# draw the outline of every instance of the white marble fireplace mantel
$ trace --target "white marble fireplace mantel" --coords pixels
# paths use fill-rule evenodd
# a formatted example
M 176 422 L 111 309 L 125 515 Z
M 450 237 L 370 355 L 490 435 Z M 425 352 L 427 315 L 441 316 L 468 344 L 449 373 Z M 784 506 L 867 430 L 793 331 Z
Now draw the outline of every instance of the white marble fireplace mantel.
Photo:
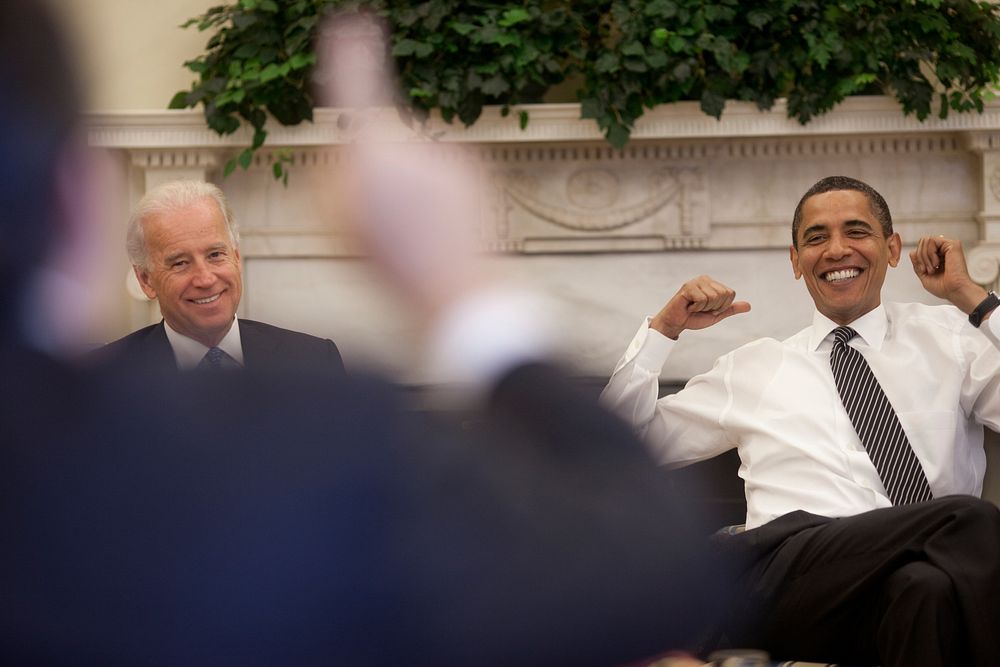
M 516 111 L 506 118 L 489 108 L 471 129 L 432 120 L 424 131 L 438 140 L 470 145 L 478 152 L 492 188 L 483 204 L 482 245 L 502 273 L 550 295 L 565 337 L 561 352 L 585 375 L 605 376 L 644 314 L 654 311 L 690 276 L 709 272 L 732 285 L 755 306 L 752 313 L 684 339 L 665 376 L 681 380 L 707 368 L 718 354 L 761 335 L 786 337 L 808 323 L 811 305 L 803 285 L 793 281 L 787 253 L 791 213 L 802 192 L 822 176 L 845 173 L 869 182 L 886 197 L 905 244 L 931 233 L 959 237 L 967 246 L 975 280 L 997 288 L 1000 271 L 1000 102 L 989 104 L 983 114 L 950 114 L 948 119 L 904 117 L 894 100 L 858 96 L 804 126 L 787 117 L 783 103 L 764 113 L 747 103 L 729 103 L 720 121 L 704 115 L 695 103 L 681 103 L 650 110 L 639 120 L 626 149 L 617 152 L 604 142 L 592 120 L 581 120 L 576 104 L 527 106 L 531 122 L 520 131 Z M 418 366 L 410 352 L 398 343 L 413 333 L 367 272 L 350 237 L 318 212 L 309 189 L 346 139 L 341 110 L 318 109 L 313 122 L 290 128 L 275 126 L 250 168 L 221 179 L 222 165 L 250 141 L 246 133 L 220 138 L 207 128 L 199 111 L 133 112 L 89 115 L 89 141 L 121 155 L 131 178 L 131 203 L 158 182 L 186 176 L 219 182 L 231 200 L 241 227 L 246 289 L 241 314 L 336 339 L 348 360 L 365 359 L 402 373 L 413 382 L 433 382 L 433 372 Z M 887 298 L 928 301 L 905 261 L 887 278 Z M 289 152 L 293 172 L 287 189 L 270 176 L 276 150 Z M 154 307 L 136 303 L 130 320 L 133 327 L 158 316 Z

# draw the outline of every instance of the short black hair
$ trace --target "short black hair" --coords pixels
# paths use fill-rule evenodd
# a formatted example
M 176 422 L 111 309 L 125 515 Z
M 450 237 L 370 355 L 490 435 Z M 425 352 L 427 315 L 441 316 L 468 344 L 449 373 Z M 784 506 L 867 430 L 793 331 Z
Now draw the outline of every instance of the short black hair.
M 810 197 L 828 192 L 850 190 L 861 192 L 867 199 L 872 213 L 881 226 L 886 239 L 893 233 L 892 220 L 888 205 L 883 197 L 871 186 L 859 180 L 845 176 L 828 176 L 815 183 L 802 197 L 795 208 L 792 225 L 792 235 L 793 247 L 798 248 L 797 233 L 802 221 L 802 209 L 804 204 Z
M 12 324 L 28 283 L 48 251 L 57 227 L 51 196 L 55 180 L 54 170 L 57 160 L 79 120 L 81 89 L 73 68 L 69 45 L 48 5 L 40 0 L 0 1 L 0 330 Z

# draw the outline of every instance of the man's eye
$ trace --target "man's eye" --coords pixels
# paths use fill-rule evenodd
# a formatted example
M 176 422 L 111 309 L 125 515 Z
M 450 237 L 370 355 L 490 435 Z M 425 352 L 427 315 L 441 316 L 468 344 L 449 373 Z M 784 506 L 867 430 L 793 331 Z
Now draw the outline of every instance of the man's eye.
M 185 266 L 189 263 L 185 260 L 180 260 L 172 263 L 171 266 L 173 268 L 180 268 Z
M 806 238 L 804 243 L 811 245 L 819 243 L 823 241 L 824 237 L 820 235 L 814 235 Z

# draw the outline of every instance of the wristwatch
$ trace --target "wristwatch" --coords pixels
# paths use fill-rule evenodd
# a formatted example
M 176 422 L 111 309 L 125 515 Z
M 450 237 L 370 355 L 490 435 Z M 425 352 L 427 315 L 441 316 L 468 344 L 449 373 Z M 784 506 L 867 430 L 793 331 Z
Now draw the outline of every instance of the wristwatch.
M 969 315 L 969 321 L 973 326 L 978 328 L 986 316 L 994 310 L 1000 303 L 1000 298 L 991 290 L 987 296 Z

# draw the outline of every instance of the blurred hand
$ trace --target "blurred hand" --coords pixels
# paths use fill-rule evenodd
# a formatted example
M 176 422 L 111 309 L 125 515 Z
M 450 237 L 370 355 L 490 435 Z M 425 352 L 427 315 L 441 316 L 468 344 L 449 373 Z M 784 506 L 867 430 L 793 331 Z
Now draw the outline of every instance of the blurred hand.
M 388 108 L 392 103 L 394 84 L 390 71 L 386 34 L 379 20 L 366 14 L 334 15 L 319 37 L 320 76 L 326 103 L 347 110 L 353 141 L 343 151 L 335 192 L 339 203 L 375 264 L 394 290 L 425 320 L 434 320 L 440 313 L 483 285 L 485 278 L 477 257 L 477 230 L 482 216 L 480 170 L 474 158 L 458 147 L 435 144 L 412 133 Z
M 732 315 L 749 312 L 750 304 L 744 301 L 735 301 L 735 291 L 707 275 L 702 275 L 684 283 L 678 291 L 651 321 L 650 326 L 669 338 L 676 339 L 682 331 L 690 329 L 702 329 L 711 326 Z

